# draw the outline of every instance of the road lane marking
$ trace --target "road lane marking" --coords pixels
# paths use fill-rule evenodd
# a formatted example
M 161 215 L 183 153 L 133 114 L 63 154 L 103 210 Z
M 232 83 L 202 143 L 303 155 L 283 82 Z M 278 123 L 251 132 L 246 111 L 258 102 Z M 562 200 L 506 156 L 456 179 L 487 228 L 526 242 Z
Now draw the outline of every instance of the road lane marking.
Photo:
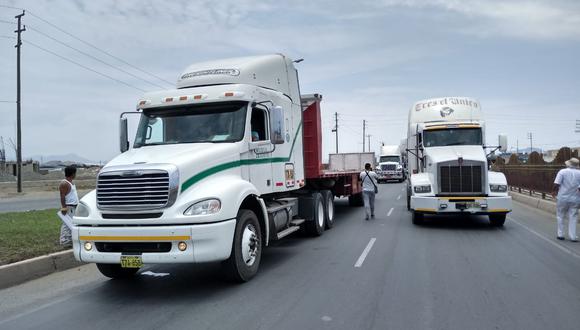
M 376 238 L 371 238 L 369 242 L 358 259 L 354 266 L 356 268 L 360 268 L 370 251 L 376 240 Z
M 390 216 L 394 209 L 395 208 L 391 208 L 388 213 L 387 216 L 388 218 Z
M 168 276 L 171 274 L 169 273 L 157 273 L 150 271 L 145 271 L 147 272 L 143 272 L 139 275 L 143 275 L 157 277 L 163 277 Z
M 402 195 L 398 195 L 397 200 L 400 200 L 401 196 Z
M 507 218 L 536 236 L 541 239 L 562 251 L 563 252 L 568 254 L 578 259 L 580 259 L 580 254 L 577 253 L 555 242 L 551 239 L 541 234 L 525 225 L 519 221 L 510 216 Z

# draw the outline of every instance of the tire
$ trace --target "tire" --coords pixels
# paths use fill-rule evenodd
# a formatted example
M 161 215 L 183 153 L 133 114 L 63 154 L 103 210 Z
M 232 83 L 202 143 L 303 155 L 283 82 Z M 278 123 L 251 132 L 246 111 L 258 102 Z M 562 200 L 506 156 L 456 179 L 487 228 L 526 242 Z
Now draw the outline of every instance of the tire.
M 351 195 L 348 198 L 349 206 L 354 207 L 359 207 L 364 206 L 363 194 L 362 192 L 357 194 Z
M 330 190 L 322 190 L 321 193 L 323 199 L 325 212 L 325 229 L 331 229 L 334 225 L 334 218 L 335 214 L 334 203 L 334 196 Z
M 406 203 L 408 212 L 409 211 L 411 211 L 411 206 L 410 204 L 411 200 L 411 196 L 408 194 L 407 193 Z
M 240 283 L 246 282 L 255 276 L 258 270 L 261 259 L 262 246 L 261 243 L 261 228 L 257 217 L 253 211 L 244 209 L 240 209 L 238 213 L 230 257 L 222 263 L 224 274 L 228 280 Z
M 122 268 L 120 264 L 101 264 L 97 263 L 96 265 L 101 274 L 107 277 L 114 279 L 127 279 L 132 278 L 136 274 L 139 269 L 137 268 Z
M 305 222 L 305 226 L 306 232 L 309 236 L 317 237 L 322 235 L 324 231 L 325 225 L 325 211 L 323 199 L 321 193 L 313 193 L 312 195 L 313 211 L 314 209 L 313 215 L 313 219 Z
M 422 225 L 424 222 L 424 214 L 417 212 L 413 211 L 412 217 L 412 221 L 414 225 Z
M 501 227 L 504 225 L 506 218 L 506 214 L 490 214 L 489 217 L 490 223 L 492 227 Z

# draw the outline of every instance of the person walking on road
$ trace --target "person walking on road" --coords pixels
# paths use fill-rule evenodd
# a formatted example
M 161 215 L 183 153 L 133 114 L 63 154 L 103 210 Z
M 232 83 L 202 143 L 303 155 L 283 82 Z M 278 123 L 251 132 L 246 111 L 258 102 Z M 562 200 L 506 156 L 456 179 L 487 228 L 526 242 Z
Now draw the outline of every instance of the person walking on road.
M 373 218 L 375 217 L 374 210 L 375 194 L 378 193 L 377 180 L 377 175 L 372 169 L 370 163 L 365 163 L 365 170 L 360 173 L 360 177 L 362 185 L 364 206 L 366 215 L 365 220 L 369 220 L 369 216 Z
M 569 239 L 573 242 L 578 242 L 578 238 L 576 235 L 576 229 L 578 213 L 580 206 L 580 161 L 576 158 L 572 158 L 565 162 L 567 168 L 563 169 L 558 172 L 554 182 L 553 196 L 557 198 L 557 239 L 564 240 L 564 226 L 565 218 L 568 217 L 568 233 Z
M 72 217 L 79 201 L 75 184 L 72 182 L 76 177 L 76 168 L 73 166 L 68 166 L 64 169 L 65 179 L 61 181 L 59 187 L 61 208 L 60 212 L 64 215 L 68 215 Z M 71 229 L 63 222 L 60 232 L 60 244 L 64 246 L 72 246 L 72 240 Z

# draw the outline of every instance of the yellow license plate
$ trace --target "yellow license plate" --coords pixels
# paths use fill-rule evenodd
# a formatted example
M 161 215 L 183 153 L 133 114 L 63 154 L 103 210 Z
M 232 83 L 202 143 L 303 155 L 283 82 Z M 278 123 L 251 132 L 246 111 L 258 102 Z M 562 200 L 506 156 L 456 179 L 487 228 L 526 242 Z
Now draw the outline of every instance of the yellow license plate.
M 466 207 L 469 208 L 480 208 L 480 203 L 478 202 L 468 202 L 467 204 L 466 202 Z
M 140 268 L 144 265 L 143 264 L 141 256 L 121 256 L 121 267 L 124 268 Z

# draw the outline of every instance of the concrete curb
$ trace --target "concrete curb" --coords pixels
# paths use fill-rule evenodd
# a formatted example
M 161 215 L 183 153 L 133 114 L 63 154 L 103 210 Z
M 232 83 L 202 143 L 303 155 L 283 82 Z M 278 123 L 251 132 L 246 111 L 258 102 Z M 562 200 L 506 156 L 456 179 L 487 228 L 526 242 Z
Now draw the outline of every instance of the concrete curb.
M 551 213 L 555 215 L 556 213 L 556 204 L 554 201 L 546 200 L 528 195 L 515 192 L 509 192 L 509 193 L 513 200 L 527 205 L 547 212 Z
M 26 260 L 6 265 L 0 266 L 0 289 L 2 289 L 19 284 L 56 272 L 84 265 L 85 263 L 80 262 L 75 259 L 72 250 L 67 250 L 59 252 Z

